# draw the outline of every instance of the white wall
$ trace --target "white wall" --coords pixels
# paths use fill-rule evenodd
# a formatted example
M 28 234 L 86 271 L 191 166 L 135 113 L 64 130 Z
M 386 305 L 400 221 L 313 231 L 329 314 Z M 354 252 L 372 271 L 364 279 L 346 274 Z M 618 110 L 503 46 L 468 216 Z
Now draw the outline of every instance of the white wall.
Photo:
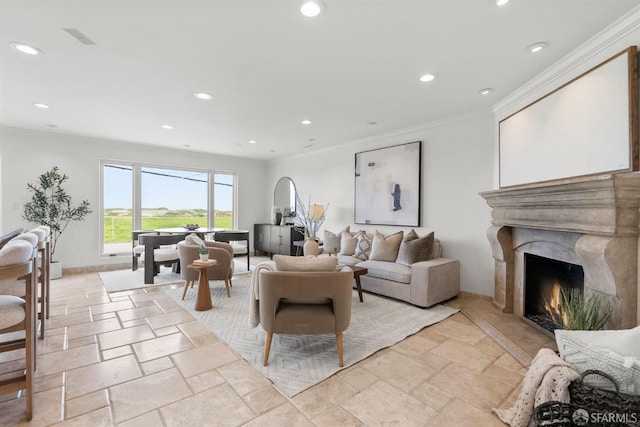
M 34 183 L 40 175 L 54 166 L 59 166 L 61 172 L 69 176 L 65 188 L 76 204 L 83 199 L 89 199 L 93 212 L 84 221 L 72 223 L 59 240 L 55 258 L 63 262 L 64 268 L 120 263 L 129 261 L 131 256 L 109 257 L 100 257 L 99 236 L 101 232 L 99 219 L 100 191 L 100 161 L 105 159 L 138 162 L 178 167 L 189 167 L 213 170 L 236 172 L 238 185 L 238 219 L 237 228 L 253 230 L 253 223 L 261 221 L 260 214 L 262 207 L 271 204 L 270 198 L 263 191 L 267 165 L 262 161 L 195 153 L 184 150 L 174 150 L 148 146 L 49 133 L 0 128 L 0 179 L 2 183 L 1 202 L 0 207 L 3 233 L 19 228 L 29 228 L 33 226 L 22 219 L 23 205 L 32 198 L 26 187 L 27 183 Z
M 282 176 L 289 176 L 293 179 L 304 202 L 311 196 L 312 203 L 330 204 L 326 220 L 322 228 L 336 232 L 349 224 L 352 230 L 364 229 L 372 231 L 378 229 L 384 233 L 399 229 L 409 231 L 411 227 L 392 227 L 354 224 L 354 171 L 355 153 L 419 140 L 423 141 L 422 150 L 422 226 L 415 229 L 421 236 L 433 230 L 442 243 L 445 257 L 457 259 L 461 262 L 461 290 L 479 294 L 493 295 L 493 259 L 485 233 L 491 222 L 489 207 L 477 193 L 492 189 L 493 184 L 495 116 L 489 112 L 449 120 L 362 141 L 347 142 L 339 148 L 270 161 L 265 192 L 272 194 L 275 183 Z M 270 205 L 266 205 L 262 213 L 263 221 L 268 222 Z

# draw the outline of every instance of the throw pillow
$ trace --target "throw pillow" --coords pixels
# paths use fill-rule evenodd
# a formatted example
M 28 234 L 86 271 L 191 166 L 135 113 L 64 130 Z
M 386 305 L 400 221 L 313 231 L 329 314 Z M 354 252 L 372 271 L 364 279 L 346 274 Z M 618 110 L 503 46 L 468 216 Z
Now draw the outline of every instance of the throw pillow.
M 405 237 L 400 246 L 396 262 L 408 266 L 417 262 L 430 260 L 432 256 L 435 238 L 434 236 L 434 232 L 432 232 L 423 237 L 419 237 L 413 228 Z
M 360 259 L 365 260 L 369 258 L 371 251 L 371 240 L 363 230 L 357 234 L 357 239 L 356 248 L 353 256 Z
M 348 256 L 353 256 L 355 252 L 358 238 L 357 235 L 358 234 L 354 235 L 349 232 L 343 232 L 341 236 L 340 249 L 341 254 Z
M 276 270 L 281 271 L 336 271 L 337 263 L 337 257 L 299 257 L 283 255 L 275 255 L 273 259 L 275 263 Z
M 384 235 L 376 230 L 373 238 L 371 252 L 369 259 L 374 260 L 395 262 L 398 256 L 400 246 L 403 240 L 404 232 L 400 231 L 385 237 Z
M 197 234 L 193 233 L 191 233 L 185 237 L 185 243 L 191 245 L 195 245 L 200 246 L 205 243 L 204 242 Z
M 640 326 L 631 329 L 617 330 L 600 330 L 594 331 L 572 330 L 567 330 L 555 329 L 556 342 L 559 348 L 565 339 L 570 338 L 574 340 L 578 340 L 588 345 L 607 349 L 615 352 L 623 356 L 630 356 L 640 359 Z
M 350 226 L 346 226 L 345 228 L 337 233 L 332 232 L 327 230 L 323 230 L 323 251 L 328 253 L 337 254 L 341 249 L 341 238 L 343 233 L 350 233 Z
M 611 376 L 618 384 L 622 393 L 640 394 L 640 362 L 637 357 L 629 356 L 624 356 L 594 343 L 586 343 L 577 338 L 574 334 L 561 332 L 569 332 L 556 330 L 556 339 L 561 358 L 571 364 L 574 369 L 580 373 L 593 369 L 601 371 Z M 587 375 L 584 379 L 584 383 L 597 387 L 614 390 L 615 386 L 607 379 L 599 375 Z

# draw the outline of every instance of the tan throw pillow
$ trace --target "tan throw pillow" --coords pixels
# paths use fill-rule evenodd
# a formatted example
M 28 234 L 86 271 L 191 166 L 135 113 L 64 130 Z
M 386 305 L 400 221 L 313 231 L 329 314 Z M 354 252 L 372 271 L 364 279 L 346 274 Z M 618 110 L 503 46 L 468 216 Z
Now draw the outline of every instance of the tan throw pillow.
M 434 243 L 434 232 L 432 232 L 423 237 L 418 237 L 417 233 L 412 229 L 405 237 L 400 246 L 396 262 L 405 265 L 410 265 L 414 263 L 431 259 Z
M 337 257 L 298 257 L 283 255 L 275 255 L 273 259 L 275 263 L 276 270 L 281 271 L 335 271 L 337 266 Z
M 369 257 L 370 260 L 386 261 L 395 262 L 398 256 L 400 246 L 403 240 L 404 232 L 400 231 L 385 237 L 384 235 L 376 230 L 374 236 L 372 243 L 371 253 Z
M 358 238 L 356 234 L 355 236 L 349 232 L 343 232 L 341 236 L 340 249 L 341 254 L 348 256 L 353 256 L 355 252 Z
M 357 234 L 357 239 L 356 248 L 353 256 L 360 259 L 365 260 L 369 258 L 371 251 L 371 241 L 364 231 L 362 231 Z
M 195 245 L 200 246 L 205 243 L 204 242 L 197 234 L 193 233 L 191 233 L 185 237 L 185 243 L 191 245 Z

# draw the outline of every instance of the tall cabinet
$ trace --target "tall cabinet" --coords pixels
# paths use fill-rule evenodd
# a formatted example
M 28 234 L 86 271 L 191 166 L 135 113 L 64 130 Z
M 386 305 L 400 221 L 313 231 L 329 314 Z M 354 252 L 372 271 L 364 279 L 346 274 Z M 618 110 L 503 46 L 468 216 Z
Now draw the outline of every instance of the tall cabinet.
M 268 254 L 272 257 L 274 254 L 291 255 L 296 255 L 296 248 L 292 242 L 299 240 L 304 240 L 304 236 L 301 232 L 297 230 L 291 225 L 284 225 L 286 226 L 267 224 L 254 224 L 254 249 Z

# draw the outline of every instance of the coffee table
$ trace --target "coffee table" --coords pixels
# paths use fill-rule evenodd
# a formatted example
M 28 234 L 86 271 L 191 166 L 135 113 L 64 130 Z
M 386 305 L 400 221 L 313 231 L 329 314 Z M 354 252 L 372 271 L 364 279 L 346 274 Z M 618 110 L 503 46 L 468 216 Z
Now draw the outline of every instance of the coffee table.
M 200 261 L 196 260 L 186 267 L 199 271 L 198 291 L 195 306 L 195 311 L 204 311 L 212 308 L 211 297 L 208 278 L 207 277 L 207 269 L 217 264 L 217 260 Z
M 361 286 L 360 276 L 364 275 L 368 273 L 368 269 L 363 267 L 360 267 L 352 265 L 346 265 L 346 267 L 349 267 L 353 272 L 359 297 L 359 301 L 363 303 L 363 298 Z

